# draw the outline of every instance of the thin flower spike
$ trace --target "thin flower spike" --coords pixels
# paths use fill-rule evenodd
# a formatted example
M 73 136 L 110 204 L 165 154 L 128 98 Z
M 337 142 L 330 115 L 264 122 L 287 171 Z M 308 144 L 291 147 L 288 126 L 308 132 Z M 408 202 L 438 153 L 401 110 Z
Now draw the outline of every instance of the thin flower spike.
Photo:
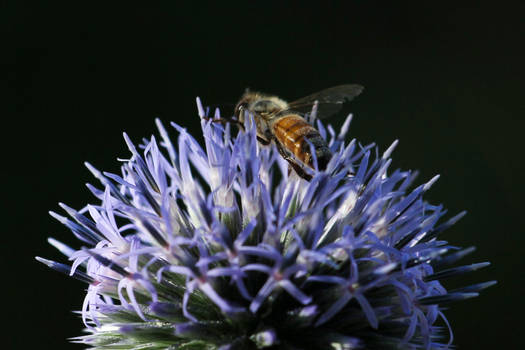
M 89 334 L 71 339 L 95 349 L 166 349 L 239 350 L 264 349 L 446 349 L 452 346 L 452 330 L 444 314 L 442 305 L 476 296 L 495 281 L 478 283 L 448 291 L 441 282 L 448 277 L 467 274 L 489 265 L 485 263 L 455 265 L 473 250 L 472 246 L 462 250 L 443 241 L 439 235 L 463 216 L 465 212 L 444 220 L 445 209 L 428 203 L 422 198 L 439 176 L 410 190 L 417 172 L 391 170 L 391 155 L 398 144 L 397 140 L 381 155 L 374 145 L 361 146 L 356 140 L 345 142 L 351 119 L 349 115 L 339 133 L 315 119 L 317 104 L 308 119 L 326 140 L 333 154 L 324 171 L 312 171 L 313 177 L 309 182 L 288 171 L 288 165 L 274 145 L 264 146 L 257 141 L 253 118 L 246 118 L 244 126 L 237 134 L 234 126 L 223 122 L 217 110 L 211 121 L 201 103 L 197 100 L 204 141 L 203 147 L 182 127 L 174 123 L 169 131 L 157 120 L 161 143 L 152 136 L 136 146 L 126 133 L 123 137 L 132 155 L 123 163 L 121 175 L 102 172 L 86 162 L 87 167 L 101 183 L 100 187 L 87 185 L 98 201 L 78 210 L 59 204 L 70 218 L 51 212 L 52 216 L 72 231 L 85 247 L 76 250 L 53 239 L 48 241 L 71 261 L 71 266 L 37 257 L 37 261 L 88 284 L 81 314 Z M 170 138 L 169 132 L 179 134 L 175 139 Z

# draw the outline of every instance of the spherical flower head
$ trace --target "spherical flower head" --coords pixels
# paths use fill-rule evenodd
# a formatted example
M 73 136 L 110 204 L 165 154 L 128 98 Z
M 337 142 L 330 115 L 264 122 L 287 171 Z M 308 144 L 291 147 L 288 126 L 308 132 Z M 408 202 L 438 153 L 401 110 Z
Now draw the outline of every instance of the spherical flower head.
M 344 143 L 351 117 L 346 120 L 339 134 L 310 117 L 334 154 L 324 171 L 314 171 L 310 182 L 296 175 L 274 146 L 263 146 L 258 143 L 252 118 L 247 118 L 243 130 L 236 132 L 216 114 L 212 120 L 202 118 L 204 149 L 182 126 L 172 123 L 177 135 L 175 144 L 159 120 L 160 144 L 154 136 L 137 146 L 124 134 L 132 156 L 123 163 L 121 175 L 101 172 L 86 164 L 103 187 L 88 186 L 98 201 L 77 211 L 61 203 L 70 218 L 50 213 L 71 230 L 85 245 L 77 251 L 55 240 L 49 241 L 73 262 L 70 266 L 41 258 L 37 260 L 87 283 L 88 289 L 81 313 L 89 334 L 72 339 L 98 349 L 400 349 L 446 349 L 452 344 L 452 332 L 443 312 L 443 305 L 475 296 L 494 282 L 482 283 L 455 290 L 446 290 L 440 280 L 482 268 L 486 263 L 452 267 L 474 248 L 458 249 L 440 238 L 440 234 L 462 217 L 464 212 L 442 221 L 445 212 L 442 207 L 429 204 L 423 198 L 438 176 L 410 190 L 416 173 L 399 170 L 390 171 L 390 156 L 397 141 L 380 156 L 373 145 L 363 146 L 355 141 Z M 200 118 L 206 114 L 198 101 Z

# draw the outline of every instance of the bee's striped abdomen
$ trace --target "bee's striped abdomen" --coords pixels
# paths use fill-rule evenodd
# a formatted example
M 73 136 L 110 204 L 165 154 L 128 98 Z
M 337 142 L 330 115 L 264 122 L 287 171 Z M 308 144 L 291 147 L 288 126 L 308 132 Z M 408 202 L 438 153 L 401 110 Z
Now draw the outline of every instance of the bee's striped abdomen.
M 273 124 L 274 134 L 278 141 L 298 159 L 305 164 L 313 168 L 313 158 L 311 154 L 311 149 L 309 143 L 313 144 L 315 150 L 319 169 L 324 171 L 331 157 L 331 153 L 326 142 L 315 128 L 306 122 L 301 116 L 295 114 L 291 114 L 282 117 Z

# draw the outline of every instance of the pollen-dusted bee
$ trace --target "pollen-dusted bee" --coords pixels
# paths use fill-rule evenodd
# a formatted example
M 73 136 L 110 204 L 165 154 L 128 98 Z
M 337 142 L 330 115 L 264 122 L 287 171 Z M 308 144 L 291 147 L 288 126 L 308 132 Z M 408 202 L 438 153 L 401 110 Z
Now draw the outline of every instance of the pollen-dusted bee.
M 273 140 L 282 157 L 288 161 L 290 165 L 300 177 L 309 180 L 313 177 L 306 171 L 305 166 L 315 169 L 314 159 L 311 149 L 315 150 L 315 156 L 318 170 L 325 170 L 327 165 L 331 158 L 332 154 L 327 144 L 318 131 L 303 118 L 304 113 L 311 111 L 313 104 L 318 102 L 317 118 L 327 118 L 340 110 L 344 102 L 351 100 L 362 92 L 363 86 L 351 84 L 329 88 L 289 103 L 276 96 L 247 91 L 241 98 L 235 108 L 235 122 L 243 126 L 246 112 L 253 115 L 256 124 L 258 140 L 265 145 L 269 145 Z

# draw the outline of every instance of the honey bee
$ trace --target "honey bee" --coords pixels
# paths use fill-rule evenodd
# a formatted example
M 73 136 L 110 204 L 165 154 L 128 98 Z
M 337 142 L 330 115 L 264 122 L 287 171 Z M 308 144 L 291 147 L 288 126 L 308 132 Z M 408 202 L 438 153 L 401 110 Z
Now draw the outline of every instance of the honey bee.
M 355 84 L 348 84 L 328 88 L 289 103 L 278 97 L 257 92 L 246 91 L 237 104 L 234 113 L 236 119 L 230 119 L 243 127 L 246 113 L 254 115 L 258 141 L 264 145 L 275 144 L 280 154 L 290 165 L 298 175 L 308 181 L 312 178 L 311 171 L 307 171 L 307 167 L 316 170 L 312 150 L 314 150 L 318 170 L 325 170 L 332 156 L 331 152 L 326 141 L 322 138 L 318 130 L 304 119 L 304 114 L 312 110 L 313 105 L 317 102 L 317 118 L 326 118 L 336 113 L 341 109 L 344 102 L 351 100 L 362 92 L 363 87 Z

